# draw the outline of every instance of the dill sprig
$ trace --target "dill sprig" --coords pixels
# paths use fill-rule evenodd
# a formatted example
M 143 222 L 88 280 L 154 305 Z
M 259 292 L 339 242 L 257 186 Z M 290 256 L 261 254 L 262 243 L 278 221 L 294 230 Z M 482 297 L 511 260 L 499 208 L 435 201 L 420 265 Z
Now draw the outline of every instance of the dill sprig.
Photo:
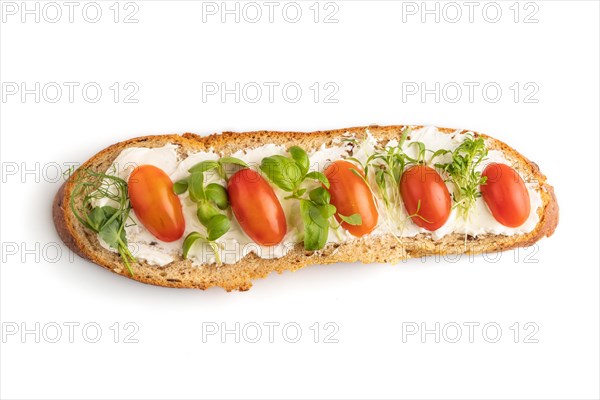
M 118 251 L 129 272 L 133 276 L 131 264 L 136 261 L 128 248 L 125 230 L 126 225 L 130 217 L 131 205 L 129 200 L 126 181 L 116 176 L 97 172 L 87 169 L 75 171 L 75 185 L 70 198 L 70 208 L 79 222 L 89 229 L 95 232 L 112 248 Z M 94 203 L 101 199 L 108 199 L 110 205 L 94 206 Z

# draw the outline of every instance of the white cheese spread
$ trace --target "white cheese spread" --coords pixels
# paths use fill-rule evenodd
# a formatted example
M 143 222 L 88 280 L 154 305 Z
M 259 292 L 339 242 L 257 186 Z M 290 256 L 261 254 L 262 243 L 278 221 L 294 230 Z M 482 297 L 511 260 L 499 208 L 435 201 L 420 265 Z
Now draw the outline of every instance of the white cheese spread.
M 477 199 L 467 222 L 457 215 L 457 210 L 453 209 L 446 223 L 436 231 L 430 232 L 414 224 L 408 217 L 403 207 L 394 217 L 388 215 L 382 200 L 376 196 L 379 214 L 378 226 L 368 235 L 375 236 L 392 232 L 396 235 L 408 237 L 423 233 L 430 233 L 433 239 L 438 240 L 451 232 L 474 236 L 485 234 L 511 235 L 531 232 L 540 220 L 537 211 L 542 204 L 539 184 L 525 180 L 531 203 L 531 212 L 525 223 L 518 228 L 509 228 L 495 220 L 481 197 Z M 261 246 L 252 241 L 243 231 L 233 216 L 230 230 L 216 241 L 219 248 L 221 261 L 230 265 L 252 252 L 263 258 L 278 258 L 283 256 L 301 241 L 303 229 L 298 200 L 284 198 L 290 194 L 272 185 L 274 191 L 281 203 L 286 216 L 288 231 L 282 242 L 275 246 Z M 177 152 L 178 145 L 168 144 L 158 148 L 144 148 L 134 147 L 123 150 L 114 161 L 108 172 L 126 180 L 136 166 L 147 164 L 153 165 L 165 171 L 174 182 L 189 176 L 188 170 L 197 163 L 208 160 L 217 160 L 221 155 L 213 151 L 192 153 L 182 159 Z M 195 231 L 205 234 L 205 229 L 196 216 L 197 205 L 186 192 L 180 196 L 186 224 L 185 232 L 181 239 L 169 243 L 158 240 L 143 226 L 132 211 L 131 216 L 134 223 L 127 224 L 126 235 L 133 256 L 154 265 L 164 266 L 174 261 L 176 256 L 181 256 L 183 240 L 190 233 Z M 350 155 L 364 163 L 380 143 L 367 131 L 367 138 L 353 144 L 337 139 L 333 146 L 324 146 L 308 151 L 311 171 L 323 171 L 330 162 L 341 159 Z M 413 131 L 403 147 L 407 155 L 416 156 L 416 146 L 408 146 L 412 142 L 419 141 L 424 143 L 427 149 L 434 151 L 441 149 L 454 150 L 465 138 L 458 131 L 452 134 L 444 134 L 434 127 L 426 127 Z M 256 170 L 264 157 L 275 155 L 287 155 L 286 147 L 272 144 L 266 144 L 256 148 L 241 150 L 231 155 L 244 161 Z M 213 250 L 208 244 L 197 242 L 187 255 L 196 266 L 214 263 L 216 259 Z M 490 162 L 510 164 L 501 151 L 490 150 L 486 159 L 477 168 L 482 171 Z M 350 240 L 354 237 L 340 227 L 337 231 L 330 229 L 328 242 L 332 243 Z M 227 186 L 217 173 L 206 172 L 205 183 L 215 182 Z M 436 162 L 450 161 L 450 155 L 443 155 Z M 106 205 L 108 200 L 98 200 L 95 205 Z M 114 252 L 109 246 L 100 239 L 102 246 Z M 398 142 L 393 140 L 386 145 L 397 146 Z M 448 182 L 450 194 L 454 190 Z M 376 188 L 375 182 L 370 182 L 372 187 Z

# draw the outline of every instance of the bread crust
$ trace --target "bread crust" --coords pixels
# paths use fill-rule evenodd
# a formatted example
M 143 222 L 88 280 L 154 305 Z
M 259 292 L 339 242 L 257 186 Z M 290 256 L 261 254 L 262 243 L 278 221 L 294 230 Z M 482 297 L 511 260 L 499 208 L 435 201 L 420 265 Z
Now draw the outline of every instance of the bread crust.
M 553 187 L 546 183 L 546 178 L 540 171 L 538 166 L 501 141 L 473 131 L 463 130 L 459 133 L 472 132 L 487 139 L 489 148 L 503 151 L 505 155 L 524 176 L 539 183 L 542 206 L 538 209 L 539 221 L 535 228 L 527 234 L 509 236 L 488 234 L 473 238 L 458 234 L 450 234 L 436 241 L 426 234 L 396 238 L 391 233 L 373 237 L 363 237 L 341 243 L 329 243 L 324 249 L 314 252 L 305 251 L 300 242 L 283 257 L 274 259 L 262 259 L 252 253 L 234 264 L 192 266 L 189 260 L 179 259 L 163 267 L 151 265 L 142 260 L 131 266 L 135 275 L 131 276 L 117 254 L 101 247 L 96 234 L 83 227 L 76 219 L 70 209 L 69 201 L 77 171 L 58 190 L 53 205 L 53 220 L 59 236 L 68 247 L 77 254 L 113 272 L 144 283 L 168 287 L 206 289 L 217 285 L 228 291 L 235 290 L 245 291 L 251 287 L 253 280 L 265 277 L 274 271 L 281 273 L 286 270 L 294 271 L 308 265 L 360 261 L 364 263 L 382 262 L 395 263 L 405 259 L 437 254 L 441 255 L 450 254 L 496 252 L 518 247 L 529 247 L 542 238 L 553 234 L 559 219 L 559 208 Z M 400 137 L 400 133 L 406 126 L 373 126 L 306 133 L 294 132 L 259 131 L 243 133 L 227 132 L 203 137 L 195 134 L 148 136 L 140 137 L 113 144 L 95 155 L 80 167 L 100 172 L 106 171 L 121 151 L 128 147 L 160 147 L 168 143 L 179 144 L 181 152 L 213 149 L 226 155 L 242 149 L 256 147 L 266 143 L 288 145 L 297 144 L 306 149 L 317 148 L 323 144 L 331 145 L 333 140 L 346 132 L 358 138 L 364 137 L 366 129 L 377 138 L 387 140 Z M 442 132 L 449 134 L 458 130 L 448 128 L 437 128 Z M 422 126 L 411 126 L 416 130 Z

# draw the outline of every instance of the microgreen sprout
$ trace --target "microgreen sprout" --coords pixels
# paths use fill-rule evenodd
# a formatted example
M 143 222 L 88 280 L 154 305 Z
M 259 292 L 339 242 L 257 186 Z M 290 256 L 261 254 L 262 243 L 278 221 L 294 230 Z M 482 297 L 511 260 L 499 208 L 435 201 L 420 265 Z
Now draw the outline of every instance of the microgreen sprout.
M 99 173 L 86 168 L 74 172 L 74 186 L 70 200 L 70 208 L 78 221 L 91 230 L 99 234 L 100 238 L 119 253 L 130 274 L 134 275 L 130 264 L 136 262 L 128 247 L 125 229 L 130 218 L 131 205 L 129 200 L 126 181 L 110 173 Z M 103 206 L 94 205 L 101 199 L 109 199 L 108 204 Z
M 198 241 L 208 243 L 214 253 L 217 266 L 222 264 L 217 240 L 230 230 L 231 218 L 227 211 L 230 207 L 227 189 L 219 183 L 210 183 L 205 186 L 205 173 L 215 170 L 220 178 L 227 181 L 227 177 L 224 166 L 228 164 L 237 165 L 245 168 L 249 166 L 243 161 L 233 157 L 223 157 L 216 161 L 210 160 L 200 162 L 189 169 L 191 175 L 174 183 L 173 189 L 176 194 L 182 194 L 189 190 L 189 198 L 197 204 L 197 217 L 206 230 L 206 235 L 195 231 L 187 235 L 182 246 L 183 258 L 186 259 L 193 245 Z
M 439 150 L 431 157 L 434 158 L 446 154 L 451 154 L 452 158 L 451 162 L 445 163 L 436 163 L 435 166 L 448 174 L 449 180 L 453 185 L 455 190 L 453 192 L 454 207 L 458 209 L 459 214 L 465 221 L 469 220 L 470 213 L 475 204 L 477 198 L 481 197 L 480 185 L 485 184 L 487 178 L 481 175 L 481 172 L 477 170 L 478 165 L 487 157 L 488 152 L 483 137 L 476 138 L 471 134 L 467 134 L 465 139 L 454 151 L 446 150 Z

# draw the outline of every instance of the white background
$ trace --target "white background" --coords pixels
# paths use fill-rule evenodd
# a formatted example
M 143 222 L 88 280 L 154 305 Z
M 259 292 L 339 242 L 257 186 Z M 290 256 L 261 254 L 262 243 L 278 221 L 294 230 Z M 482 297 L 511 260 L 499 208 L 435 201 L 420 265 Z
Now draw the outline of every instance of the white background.
M 597 2 L 537 1 L 534 6 L 516 5 L 520 12 L 516 24 L 513 2 L 498 2 L 503 14 L 496 24 L 485 20 L 480 2 L 469 23 L 468 9 L 461 1 L 462 19 L 454 24 L 447 21 L 456 15 L 448 7 L 437 23 L 433 14 L 422 18 L 401 2 L 337 2 L 336 23 L 323 23 L 324 3 L 316 24 L 310 2 L 300 4 L 303 14 L 298 24 L 285 21 L 278 7 L 270 24 L 264 4 L 262 20 L 256 23 L 209 15 L 204 23 L 202 2 L 136 1 L 138 23 L 123 23 L 123 5 L 116 24 L 110 2 L 99 2 L 103 12 L 100 22 L 90 23 L 81 18 L 82 2 L 69 23 L 67 8 L 58 3 L 64 15 L 56 24 L 4 13 L 1 29 L 1 81 L 21 84 L 79 82 L 72 104 L 65 89 L 58 103 L 46 101 L 55 96 L 9 95 L 0 103 L 2 179 L 1 204 L 1 314 L 2 326 L 0 394 L 3 398 L 390 397 L 427 398 L 599 398 L 599 261 L 598 257 L 599 147 L 599 6 Z M 556 191 L 561 209 L 560 223 L 555 234 L 535 248 L 502 254 L 496 263 L 481 257 L 454 262 L 418 259 L 396 265 L 338 265 L 314 267 L 257 281 L 248 293 L 227 293 L 217 287 L 204 292 L 153 287 L 120 277 L 68 253 L 65 247 L 56 261 L 57 236 L 50 217 L 52 198 L 60 185 L 51 166 L 83 161 L 112 143 L 140 135 L 191 132 L 206 134 L 227 130 L 247 131 L 256 129 L 309 131 L 372 124 L 426 124 L 479 130 L 503 140 L 539 164 Z M 298 103 L 287 102 L 276 89 L 272 104 L 265 93 L 258 103 L 211 96 L 203 103 L 202 82 L 233 83 L 297 82 L 304 90 Z M 447 97 L 402 96 L 409 83 L 479 83 L 471 103 L 466 87 L 459 102 Z M 210 322 L 233 328 L 235 323 L 263 325 L 263 338 L 257 343 L 215 335 L 202 342 L 203 325 Z M 437 344 L 434 335 L 401 337 L 408 323 L 463 327 L 460 341 L 449 343 L 456 331 L 449 329 Z M 337 84 L 336 103 L 315 102 L 310 87 L 315 82 Z M 136 83 L 138 103 L 124 103 L 123 91 L 115 104 L 111 84 Z M 104 91 L 96 104 L 82 98 L 81 87 L 96 81 Z M 97 343 L 88 343 L 80 330 L 85 323 L 98 323 L 103 335 Z M 292 322 L 303 328 L 298 343 L 287 343 L 280 326 Z M 495 104 L 483 98 L 480 87 L 492 81 L 504 90 Z M 34 329 L 36 323 L 48 328 L 37 344 L 35 335 L 7 334 L 12 327 Z M 324 323 L 337 324 L 336 343 L 324 343 Z M 136 343 L 124 343 L 127 321 L 137 324 Z M 502 328 L 502 336 L 495 344 L 493 328 L 484 337 L 481 326 L 493 322 Z M 527 103 L 523 85 L 530 82 L 540 89 Z M 270 344 L 264 322 L 280 323 Z M 48 342 L 54 337 L 53 322 L 63 327 L 59 343 Z M 466 322 L 480 323 L 470 344 Z M 536 343 L 526 343 L 525 335 L 537 325 Z M 80 323 L 69 343 L 67 322 Z M 321 336 L 314 343 L 313 323 L 320 323 Z M 511 87 L 517 81 L 522 88 L 516 102 Z M 525 16 L 534 11 L 538 23 L 524 23 Z M 118 344 L 110 327 L 120 323 Z M 519 323 L 520 336 L 515 344 L 514 323 Z

